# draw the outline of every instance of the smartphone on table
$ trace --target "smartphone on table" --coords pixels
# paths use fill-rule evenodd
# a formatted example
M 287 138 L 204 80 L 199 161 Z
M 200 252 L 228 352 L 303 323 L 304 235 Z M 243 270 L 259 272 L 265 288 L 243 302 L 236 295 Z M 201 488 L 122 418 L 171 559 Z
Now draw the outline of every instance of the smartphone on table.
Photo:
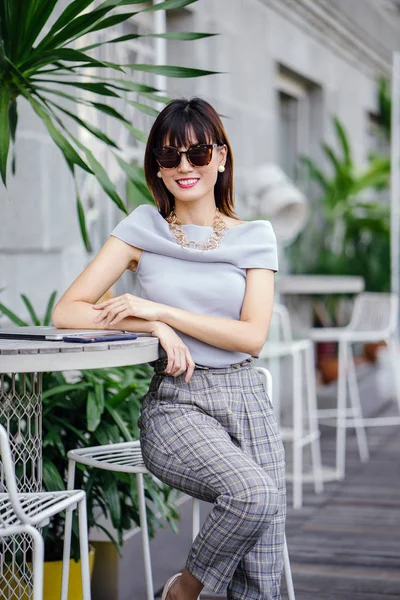
M 113 332 L 96 334 L 94 330 L 92 333 L 88 333 L 73 335 L 67 335 L 62 338 L 64 342 L 77 343 L 91 343 L 108 342 L 119 341 L 134 340 L 138 338 L 137 334 L 133 333 L 118 333 Z

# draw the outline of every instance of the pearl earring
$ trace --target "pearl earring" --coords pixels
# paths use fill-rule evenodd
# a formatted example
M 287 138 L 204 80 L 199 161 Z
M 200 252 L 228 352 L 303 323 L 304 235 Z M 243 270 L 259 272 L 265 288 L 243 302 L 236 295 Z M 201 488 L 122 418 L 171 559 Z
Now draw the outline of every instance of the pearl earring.
M 158 171 L 157 173 L 157 177 L 161 179 L 162 177 L 161 171 Z
M 225 166 L 221 165 L 219 165 L 218 170 L 221 174 L 222 173 L 225 171 Z

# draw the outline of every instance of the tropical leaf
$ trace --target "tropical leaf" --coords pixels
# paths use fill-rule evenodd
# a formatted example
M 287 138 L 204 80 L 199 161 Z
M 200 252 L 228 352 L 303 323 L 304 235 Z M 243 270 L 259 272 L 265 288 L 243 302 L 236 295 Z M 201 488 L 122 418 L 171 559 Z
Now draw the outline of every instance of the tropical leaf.
M 65 490 L 65 485 L 63 480 L 56 466 L 45 456 L 43 456 L 43 481 L 45 488 L 49 491 L 61 491 Z
M 116 155 L 116 158 L 120 166 L 123 170 L 127 176 L 129 180 L 135 187 L 148 203 L 154 204 L 153 198 L 147 186 L 144 175 L 143 169 L 135 165 L 132 165 L 123 160 L 122 158 Z
M 12 173 L 15 174 L 16 163 L 15 150 L 16 129 L 17 129 L 18 120 L 17 103 L 15 99 L 10 102 L 9 107 L 9 123 L 10 137 L 12 141 L 13 145 L 12 166 Z
M 7 171 L 7 164 L 10 142 L 9 112 L 9 108 L 11 99 L 11 94 L 9 90 L 0 86 L 0 172 L 4 185 L 6 185 Z
M 96 48 L 102 45 L 128 41 L 144 37 L 160 38 L 161 39 L 181 41 L 193 41 L 219 35 L 218 33 L 185 32 L 169 32 L 171 33 L 160 34 L 128 34 L 103 42 L 84 47 L 81 51 L 88 51 Z
M 383 183 L 388 186 L 390 177 L 390 166 L 391 162 L 389 157 L 382 157 L 374 160 L 366 171 L 356 178 L 351 188 L 351 193 L 356 194 L 367 188 L 381 187 Z
M 56 298 L 58 292 L 54 291 L 51 295 L 48 301 L 48 303 L 45 311 L 45 315 L 43 319 L 43 325 L 48 327 L 51 323 L 51 317 Z
M 185 67 L 162 65 L 136 64 L 125 64 L 124 67 L 128 67 L 135 71 L 141 71 L 173 78 L 194 78 L 203 76 L 220 74 L 220 72 L 200 69 Z
M 391 120 L 392 106 L 390 86 L 389 81 L 382 76 L 379 81 L 378 88 L 378 95 L 379 117 L 379 122 L 385 133 L 388 140 L 390 140 L 391 134 Z
M 91 252 L 92 250 L 87 230 L 86 223 L 85 214 L 81 199 L 80 199 L 78 187 L 75 181 L 76 197 L 76 203 L 78 218 L 82 239 L 84 243 L 85 247 L 88 252 Z
M 28 323 L 19 318 L 16 314 L 1 303 L 0 304 L 0 313 L 2 313 L 7 317 L 14 323 L 19 326 L 28 326 Z
M 352 163 L 352 158 L 351 154 L 350 145 L 345 131 L 338 118 L 335 117 L 333 120 L 338 140 L 339 140 L 343 154 L 344 162 L 347 167 L 351 169 Z
M 121 210 L 126 214 L 128 214 L 126 206 L 120 197 L 114 184 L 113 184 L 104 168 L 89 149 L 80 143 L 78 139 L 71 136 L 85 154 L 87 161 L 91 168 L 91 172 L 95 174 L 97 181 L 106 193 Z
M 40 325 L 40 319 L 37 315 L 34 309 L 32 304 L 26 295 L 22 294 L 21 293 L 21 298 L 25 305 L 30 315 L 33 325 Z
M 32 97 L 28 97 L 29 102 L 34 110 L 44 123 L 50 135 L 63 154 L 71 170 L 73 171 L 73 165 L 75 164 L 91 174 L 92 172 L 89 166 L 85 163 L 64 135 L 57 129 L 48 113 L 40 103 Z
M 325 192 L 329 192 L 331 188 L 331 184 L 327 176 L 325 176 L 323 172 L 312 159 L 304 156 L 299 157 L 300 162 L 304 164 L 307 168 L 311 178 L 318 182 L 321 187 Z
M 0 0 L 0 176 L 6 186 L 11 141 L 14 151 L 17 126 L 17 97 L 23 95 L 44 124 L 51 138 L 59 148 L 75 180 L 77 212 L 83 242 L 89 251 L 90 246 L 82 201 L 79 194 L 76 179 L 80 169 L 94 176 L 110 199 L 126 214 L 126 207 L 98 157 L 85 145 L 68 125 L 71 118 L 80 128 L 86 129 L 109 149 L 118 149 L 118 145 L 112 137 L 75 112 L 76 105 L 89 106 L 101 113 L 117 119 L 135 137 L 145 144 L 148 136 L 117 107 L 109 105 L 109 101 L 123 102 L 152 117 L 156 117 L 158 105 L 171 101 L 153 86 L 138 83 L 130 79 L 131 72 L 124 77 L 109 77 L 109 71 L 116 71 L 125 76 L 126 70 L 159 74 L 169 77 L 197 77 L 215 74 L 215 71 L 176 66 L 136 64 L 122 65 L 104 60 L 94 51 L 109 43 L 117 44 L 143 36 L 139 32 L 120 36 L 117 27 L 140 13 L 181 9 L 193 4 L 198 0 L 167 0 L 154 4 L 141 0 L 104 0 L 99 3 L 94 0 L 70 0 L 54 18 L 55 9 L 62 0 Z M 184 32 L 154 33 L 148 32 L 144 36 L 186 42 L 208 38 L 218 34 L 202 32 Z M 145 183 L 136 178 L 132 181 L 141 198 L 150 198 Z M 68 107 L 54 101 L 55 95 L 71 103 Z M 87 45 L 80 42 L 90 35 L 96 36 Z M 100 41 L 97 32 L 107 32 Z M 11 167 L 15 170 L 14 152 Z M 138 95 L 146 100 L 140 102 Z M 127 175 L 126 169 L 122 168 L 123 174 Z
M 129 104 L 140 111 L 150 116 L 155 117 L 159 114 L 157 110 L 147 105 L 140 102 L 132 101 L 128 101 Z

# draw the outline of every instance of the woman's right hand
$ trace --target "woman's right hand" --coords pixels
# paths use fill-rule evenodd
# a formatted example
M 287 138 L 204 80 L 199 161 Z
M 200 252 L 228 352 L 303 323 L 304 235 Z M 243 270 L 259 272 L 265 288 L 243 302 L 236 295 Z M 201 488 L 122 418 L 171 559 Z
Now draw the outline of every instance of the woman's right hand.
M 153 336 L 158 338 L 167 355 L 168 361 L 165 373 L 175 377 L 187 371 L 185 382 L 188 383 L 192 377 L 195 365 L 188 348 L 181 339 L 169 325 L 161 322 L 156 322 L 155 328 L 150 332 Z

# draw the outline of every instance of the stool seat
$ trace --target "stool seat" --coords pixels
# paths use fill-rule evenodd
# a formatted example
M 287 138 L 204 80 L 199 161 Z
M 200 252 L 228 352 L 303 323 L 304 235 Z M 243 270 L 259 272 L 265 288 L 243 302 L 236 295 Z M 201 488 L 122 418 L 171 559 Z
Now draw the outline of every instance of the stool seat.
M 69 451 L 67 455 L 69 459 L 86 465 L 105 470 L 109 470 L 114 472 L 133 473 L 148 473 L 144 464 L 139 439 L 131 442 L 126 442 L 95 447 L 76 449 Z
M 0 530 L 9 526 L 20 525 L 29 521 L 29 524 L 36 526 L 40 525 L 51 517 L 64 511 L 65 509 L 77 504 L 81 501 L 85 501 L 85 492 L 78 490 L 72 490 L 70 491 L 29 493 L 18 493 L 18 500 L 24 513 L 25 518 L 23 519 L 18 516 L 14 510 L 12 501 L 8 493 L 0 493 Z

